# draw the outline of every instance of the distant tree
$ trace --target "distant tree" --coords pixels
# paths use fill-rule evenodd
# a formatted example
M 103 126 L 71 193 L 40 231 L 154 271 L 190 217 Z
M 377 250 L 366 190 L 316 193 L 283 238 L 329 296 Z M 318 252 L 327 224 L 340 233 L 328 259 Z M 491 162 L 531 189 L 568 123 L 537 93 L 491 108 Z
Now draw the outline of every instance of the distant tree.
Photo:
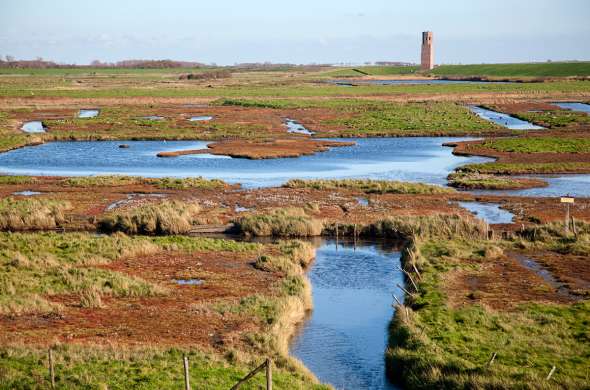
M 5 57 L 7 62 L 11 62 L 15 61 L 15 57 L 10 55 L 6 55 L 6 57 Z

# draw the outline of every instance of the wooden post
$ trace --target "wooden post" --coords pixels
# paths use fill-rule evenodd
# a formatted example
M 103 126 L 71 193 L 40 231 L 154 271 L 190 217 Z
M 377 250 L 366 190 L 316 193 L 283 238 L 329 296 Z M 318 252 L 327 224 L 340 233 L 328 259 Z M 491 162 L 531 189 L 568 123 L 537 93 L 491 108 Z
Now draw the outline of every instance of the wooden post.
M 188 358 L 187 356 L 183 356 L 184 375 L 185 389 L 186 390 L 190 390 L 190 386 L 189 367 Z
M 550 380 L 556 369 L 556 366 L 553 366 L 551 370 L 546 378 L 547 381 Z
M 575 220 L 572 214 L 571 218 L 572 230 L 574 235 L 577 236 L 577 232 L 575 222 Z
M 414 294 L 411 293 L 402 286 L 400 284 L 396 284 L 397 286 L 398 287 L 408 295 L 411 296 Z
M 399 300 L 395 294 L 392 294 L 392 295 L 394 299 L 400 307 L 401 305 L 402 307 L 402 304 Z
M 55 377 L 54 366 L 52 350 L 50 347 L 48 350 L 49 370 L 50 380 L 51 384 L 51 388 L 54 389 L 55 387 Z
M 354 226 L 353 237 L 354 245 L 354 249 L 356 252 L 357 240 L 357 225 L 355 222 Z
M 421 280 L 421 275 L 415 264 L 415 262 L 412 262 L 412 265 L 414 270 L 417 275 L 419 280 Z
M 569 203 L 566 203 L 566 207 L 565 222 L 565 233 L 566 235 L 569 234 L 570 210 Z
M 272 361 L 269 357 L 266 362 L 266 390 L 272 390 Z
M 337 221 L 336 224 L 336 251 L 338 251 L 338 247 L 339 233 L 339 225 Z
M 498 353 L 494 352 L 493 353 L 490 360 L 489 359 L 488 366 L 490 366 L 494 363 L 495 357 L 496 359 L 497 354 Z
M 398 269 L 404 273 L 409 279 L 413 286 L 416 292 L 419 292 L 419 290 L 410 273 L 405 270 L 402 268 L 398 266 Z

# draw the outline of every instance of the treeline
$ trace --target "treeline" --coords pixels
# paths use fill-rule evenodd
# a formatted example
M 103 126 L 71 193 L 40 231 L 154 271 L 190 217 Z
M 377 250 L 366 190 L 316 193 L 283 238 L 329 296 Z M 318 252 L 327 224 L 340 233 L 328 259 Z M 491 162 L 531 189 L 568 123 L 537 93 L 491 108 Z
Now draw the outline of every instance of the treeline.
M 206 66 L 205 64 L 197 62 L 183 61 L 176 61 L 167 59 L 163 60 L 125 60 L 111 63 L 107 62 L 102 62 L 98 60 L 93 61 L 88 65 L 66 64 L 58 63 L 51 61 L 44 60 L 40 58 L 33 60 L 17 60 L 7 55 L 6 59 L 0 58 L 0 68 L 12 68 L 35 69 L 58 68 L 125 68 L 148 69 L 177 68 L 197 68 Z

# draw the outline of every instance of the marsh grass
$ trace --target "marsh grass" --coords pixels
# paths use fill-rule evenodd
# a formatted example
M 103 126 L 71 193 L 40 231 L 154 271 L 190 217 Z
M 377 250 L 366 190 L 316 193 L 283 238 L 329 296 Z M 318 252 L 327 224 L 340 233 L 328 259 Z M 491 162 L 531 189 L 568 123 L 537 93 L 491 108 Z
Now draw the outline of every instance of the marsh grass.
M 0 199 L 0 230 L 8 230 L 13 231 L 24 230 L 51 229 L 63 224 L 66 220 L 65 213 L 72 208 L 68 202 L 49 200 L 25 199 L 19 200 L 9 197 Z
M 95 346 L 59 345 L 54 348 L 57 388 L 66 389 L 78 388 L 107 389 L 165 389 L 182 388 L 184 384 L 182 362 L 183 356 L 188 356 L 190 368 L 190 382 L 194 389 L 228 389 L 257 365 L 261 363 L 261 359 L 247 354 L 240 359 L 235 359 L 236 353 L 229 354 L 224 358 L 212 353 L 208 353 L 191 349 L 163 348 L 134 348 L 122 346 Z M 0 389 L 46 389 L 49 385 L 47 378 L 47 350 L 43 348 L 30 348 L 19 346 L 2 346 L 0 350 Z M 297 389 L 328 390 L 326 386 L 315 384 L 304 374 L 293 365 L 279 362 L 273 371 L 273 383 L 277 389 Z M 248 389 L 262 388 L 265 383 L 265 375 L 257 375 L 243 388 Z
M 389 193 L 398 194 L 443 194 L 454 193 L 455 190 L 439 186 L 420 183 L 416 183 L 381 180 L 357 179 L 325 180 L 313 180 L 291 179 L 283 186 L 287 188 L 308 188 L 320 190 L 336 190 L 341 189 L 356 190 L 364 192 L 368 194 L 374 193 L 381 194 Z
M 503 152 L 520 153 L 590 153 L 590 139 L 586 138 L 545 137 L 520 137 L 516 138 L 504 138 L 487 140 L 476 146 L 479 147 L 491 149 Z
M 145 178 L 133 176 L 107 175 L 109 176 L 97 176 L 75 177 L 70 177 L 63 180 L 64 185 L 72 187 L 102 187 L 117 186 L 140 185 L 153 185 L 158 188 L 163 189 L 175 189 L 179 190 L 190 189 L 223 189 L 227 184 L 221 180 L 217 179 L 206 179 L 202 177 L 184 178 L 173 178 L 169 177 L 159 178 Z
M 39 181 L 34 177 L 28 176 L 12 176 L 8 175 L 10 176 L 0 176 L 0 185 L 16 185 L 31 184 L 35 184 Z
M 501 176 L 488 174 L 472 173 L 456 172 L 448 175 L 449 186 L 466 189 L 481 189 L 500 190 L 515 189 L 535 187 L 542 187 L 547 185 L 547 183 L 538 179 L 529 179 L 513 178 L 506 176 Z
M 177 234 L 186 233 L 190 231 L 198 220 L 198 215 L 201 210 L 199 204 L 176 201 L 166 201 L 160 203 L 141 206 L 128 210 L 119 211 L 113 212 L 105 216 L 99 221 L 98 226 L 99 231 L 108 233 L 117 232 L 122 232 L 128 234 L 161 235 L 166 234 Z
M 397 310 L 390 327 L 390 346 L 386 354 L 388 375 L 408 388 L 436 389 L 443 388 L 519 388 L 523 389 L 582 388 L 587 381 L 588 372 L 583 363 L 590 352 L 586 325 L 590 318 L 590 304 L 586 301 L 568 305 L 537 303 L 522 304 L 509 311 L 495 310 L 475 304 L 454 306 L 448 301 L 444 287 L 447 272 L 460 269 L 479 269 L 480 265 L 503 256 L 504 249 L 537 245 L 538 249 L 571 253 L 588 253 L 590 224 L 580 223 L 579 238 L 563 234 L 563 227 L 556 224 L 540 226 L 523 231 L 516 241 L 488 241 L 478 234 L 480 228 L 476 221 L 460 223 L 437 219 L 408 222 L 408 226 L 424 226 L 409 230 L 422 233 L 412 236 L 402 254 L 402 263 L 407 270 L 414 264 L 420 271 L 419 292 L 405 298 L 408 310 Z M 544 380 L 554 364 L 558 368 L 551 381 Z M 489 367 L 488 362 L 493 352 L 498 354 L 494 364 Z M 423 228 L 430 222 L 434 227 Z M 441 229 L 441 222 L 448 226 Z M 538 241 L 529 241 L 535 236 Z
M 467 164 L 457 168 L 457 172 L 471 173 L 509 175 L 518 174 L 536 174 L 569 173 L 584 173 L 590 171 L 590 163 L 586 162 L 557 162 L 535 163 L 509 163 L 489 162 L 491 163 L 471 164 Z
M 323 222 L 307 215 L 304 209 L 298 208 L 290 208 L 288 209 L 276 209 L 267 214 L 259 214 L 249 215 L 239 218 L 236 222 L 236 229 L 241 233 L 248 236 L 254 236 L 263 237 L 267 236 L 288 237 L 301 237 L 320 236 L 323 230 Z

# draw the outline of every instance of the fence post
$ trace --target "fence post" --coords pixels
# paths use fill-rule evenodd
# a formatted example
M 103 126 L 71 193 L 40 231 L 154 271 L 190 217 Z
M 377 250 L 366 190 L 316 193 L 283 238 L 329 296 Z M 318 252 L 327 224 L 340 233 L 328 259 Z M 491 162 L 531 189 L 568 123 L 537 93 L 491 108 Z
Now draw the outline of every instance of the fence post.
M 186 390 L 190 390 L 190 386 L 189 369 L 188 358 L 187 356 L 183 356 L 184 375 L 185 389 Z
M 55 387 L 55 377 L 54 366 L 52 350 L 50 347 L 48 350 L 49 372 L 51 384 L 51 388 L 54 389 Z
M 339 224 L 340 223 L 336 222 L 336 251 L 338 251 L 338 247 L 339 233 Z
M 547 381 L 550 380 L 556 369 L 556 366 L 554 365 L 546 378 Z
M 272 360 L 269 358 L 267 358 L 266 365 L 266 389 L 268 390 L 272 390 Z

